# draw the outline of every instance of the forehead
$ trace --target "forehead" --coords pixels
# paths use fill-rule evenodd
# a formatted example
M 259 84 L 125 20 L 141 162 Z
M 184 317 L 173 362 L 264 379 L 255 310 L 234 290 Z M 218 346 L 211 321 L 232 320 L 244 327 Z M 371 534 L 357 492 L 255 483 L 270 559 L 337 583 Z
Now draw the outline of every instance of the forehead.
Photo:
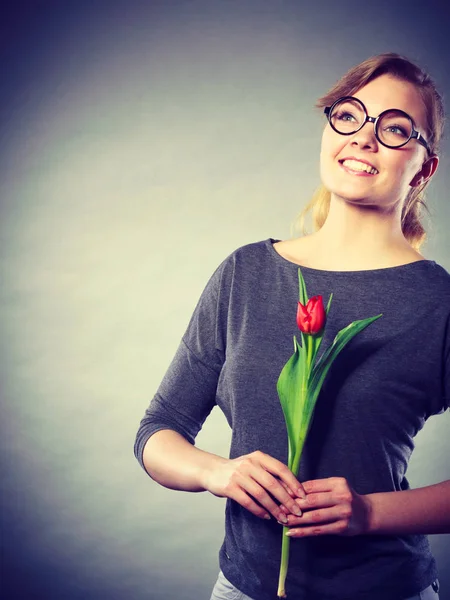
M 385 110 L 392 108 L 403 110 L 411 116 L 416 126 L 424 130 L 426 122 L 426 110 L 421 96 L 417 88 L 412 84 L 406 81 L 400 80 L 388 74 L 384 74 L 371 81 L 352 95 L 361 100 L 367 108 L 368 113 L 372 116 L 376 116 Z

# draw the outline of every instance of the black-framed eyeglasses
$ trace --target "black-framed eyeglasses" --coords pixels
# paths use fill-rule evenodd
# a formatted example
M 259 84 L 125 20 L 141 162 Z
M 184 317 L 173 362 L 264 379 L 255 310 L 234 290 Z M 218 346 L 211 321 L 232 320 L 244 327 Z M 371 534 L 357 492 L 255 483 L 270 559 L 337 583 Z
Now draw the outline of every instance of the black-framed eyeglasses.
M 405 112 L 399 109 L 389 109 L 382 112 L 377 118 L 368 116 L 366 108 L 360 99 L 350 96 L 346 96 L 336 100 L 330 107 L 325 107 L 324 111 L 333 130 L 342 135 L 352 135 L 361 129 L 367 121 L 374 124 L 374 132 L 377 140 L 383 145 L 389 148 L 399 148 L 408 143 L 411 139 L 415 139 L 426 148 L 427 152 L 432 154 L 428 144 L 421 133 L 415 129 L 413 119 Z

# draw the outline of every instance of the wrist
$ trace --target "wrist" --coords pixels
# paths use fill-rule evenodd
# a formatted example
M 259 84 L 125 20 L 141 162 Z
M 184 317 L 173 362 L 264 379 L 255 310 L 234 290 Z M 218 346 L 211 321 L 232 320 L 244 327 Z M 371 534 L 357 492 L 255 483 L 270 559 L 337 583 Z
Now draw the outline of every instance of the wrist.
M 229 459 L 213 454 L 208 453 L 204 452 L 204 459 L 199 465 L 198 478 L 199 484 L 202 489 L 206 491 L 210 491 L 213 486 L 212 481 L 214 474 L 218 468 L 229 462 Z
M 369 494 L 365 495 L 360 495 L 363 503 L 363 517 L 362 534 L 372 534 L 375 530 L 374 514 L 375 514 L 373 501 L 372 500 L 372 496 Z

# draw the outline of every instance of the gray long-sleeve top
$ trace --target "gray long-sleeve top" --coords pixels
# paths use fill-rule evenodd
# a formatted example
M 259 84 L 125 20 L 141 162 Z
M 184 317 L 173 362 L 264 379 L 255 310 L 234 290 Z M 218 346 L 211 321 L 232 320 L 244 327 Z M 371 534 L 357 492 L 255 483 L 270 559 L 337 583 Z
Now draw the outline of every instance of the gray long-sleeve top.
M 395 267 L 361 271 L 330 271 L 301 267 L 308 296 L 323 295 L 325 307 L 332 292 L 333 297 L 318 358 L 330 346 L 336 334 L 353 321 L 380 314 L 384 315 L 357 334 L 334 361 L 318 398 L 312 424 L 304 449 L 298 477 L 300 481 L 338 476 L 345 477 L 358 494 L 406 490 L 410 487 L 405 474 L 414 443 L 413 439 L 430 415 L 441 413 L 450 406 L 450 274 L 433 260 L 423 260 Z M 298 290 L 298 266 L 280 256 L 273 247 L 273 238 L 241 247 L 223 261 L 207 283 L 174 358 L 139 426 L 134 451 L 143 469 L 143 449 L 148 438 L 159 429 L 174 429 L 192 443 L 215 404 L 223 411 L 232 430 L 231 459 L 259 449 L 287 464 L 288 445 L 285 421 L 276 388 L 277 378 L 293 351 L 293 335 L 300 337 L 296 322 Z M 436 563 L 425 535 L 363 535 L 351 537 L 328 535 L 292 540 L 286 591 L 290 600 L 396 600 L 417 594 L 438 576 Z M 233 500 L 227 499 L 225 538 L 219 554 L 220 566 L 226 577 L 244 593 L 258 600 L 273 600 L 276 596 L 280 559 L 282 529 L 275 521 L 260 520 Z

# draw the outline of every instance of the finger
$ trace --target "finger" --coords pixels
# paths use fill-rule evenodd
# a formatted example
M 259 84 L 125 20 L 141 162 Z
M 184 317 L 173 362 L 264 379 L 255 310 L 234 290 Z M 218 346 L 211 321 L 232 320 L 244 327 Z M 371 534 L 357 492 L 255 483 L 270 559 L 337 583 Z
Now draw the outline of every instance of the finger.
M 298 498 L 287 485 L 284 481 L 280 480 L 278 480 L 281 485 L 285 488 L 287 492 L 290 496 L 292 498 L 295 500 L 299 499 Z M 292 514 L 291 510 L 289 510 L 284 504 L 280 504 L 280 509 L 287 515 Z
M 331 492 L 315 493 L 309 492 L 305 499 L 297 498 L 295 501 L 300 508 L 304 511 L 306 511 L 312 508 L 325 508 L 335 506 L 337 503 L 336 499 Z
M 281 486 L 282 485 L 289 495 L 289 496 L 295 500 L 299 499 L 298 498 L 291 489 L 282 479 L 281 479 L 276 480 L 279 481 Z M 281 503 L 280 508 L 286 515 L 291 515 L 292 511 L 283 504 L 282 505 Z M 301 510 L 300 508 L 300 512 L 301 514 Z
M 292 514 L 290 510 L 282 504 L 279 506 L 280 510 L 281 510 L 287 515 Z
M 288 511 L 299 516 L 301 515 L 301 509 L 296 503 L 294 499 L 290 496 L 281 482 L 268 472 L 256 466 L 255 466 L 250 473 L 251 475 L 259 485 L 270 493 L 272 497 L 276 498 L 281 504 L 288 509 Z
M 308 480 L 303 482 L 303 486 L 307 494 L 321 492 L 328 492 L 333 491 L 337 483 L 343 478 L 331 477 L 329 478 L 322 479 Z
M 298 496 L 303 497 L 307 495 L 302 485 L 286 465 L 269 455 L 262 453 L 261 462 L 266 469 L 271 473 L 276 475 Z
M 319 510 L 313 510 L 305 511 L 301 517 L 296 517 L 293 515 L 288 515 L 288 526 L 296 526 L 300 525 L 302 526 L 315 524 L 324 524 L 347 519 L 347 511 L 344 511 L 342 507 L 338 506 L 334 506 L 330 508 L 322 508 Z
M 341 535 L 345 535 L 347 530 L 347 526 L 341 521 L 337 521 L 332 523 L 320 525 L 314 525 L 306 527 L 289 529 L 285 535 L 295 538 L 300 537 L 312 536 L 325 535 L 336 534 Z
M 280 480 L 279 480 L 281 485 L 285 488 L 288 493 L 292 498 L 296 498 L 296 496 L 290 488 L 284 481 Z
M 288 522 L 287 522 L 286 526 L 290 527 L 294 527 L 301 526 L 304 524 L 303 518 L 304 520 L 305 513 L 303 513 L 301 517 L 297 517 L 297 516 L 290 513 L 287 517 Z
M 269 513 L 263 508 L 259 505 L 247 494 L 241 488 L 236 488 L 236 491 L 228 497 L 238 502 L 242 506 L 248 510 L 257 517 L 269 520 L 271 518 Z
M 256 481 L 250 477 L 243 477 L 239 483 L 242 489 L 250 495 L 270 513 L 271 513 L 276 520 L 287 524 L 286 514 L 282 511 L 269 494 L 264 487 L 263 487 Z M 288 498 L 290 497 L 284 492 Z

